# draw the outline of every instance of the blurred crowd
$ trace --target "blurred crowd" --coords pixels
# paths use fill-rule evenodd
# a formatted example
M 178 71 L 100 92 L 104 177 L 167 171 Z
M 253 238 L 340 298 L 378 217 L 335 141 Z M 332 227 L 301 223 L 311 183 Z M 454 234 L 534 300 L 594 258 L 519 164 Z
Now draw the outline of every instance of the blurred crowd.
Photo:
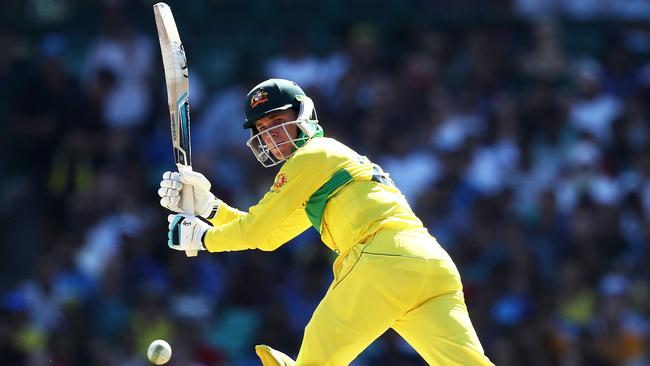
M 469 311 L 488 355 L 496 365 L 608 365 L 650 366 L 650 61 L 650 0 L 342 1 L 212 1 L 170 2 L 188 53 L 194 168 L 210 178 L 214 194 L 244 211 L 270 188 L 276 170 L 262 168 L 245 145 L 249 133 L 242 129 L 244 96 L 255 84 L 271 76 L 295 80 L 313 98 L 326 135 L 341 140 L 383 167 L 392 177 L 430 231 L 449 252 L 461 271 Z M 166 247 L 166 212 L 158 205 L 157 186 L 163 171 L 174 169 L 162 67 L 150 1 L 7 0 L 0 5 L 0 127 L 0 230 L 0 365 L 146 365 L 146 347 L 153 339 L 164 338 L 173 346 L 173 365 L 258 365 L 252 346 L 264 342 L 295 357 L 305 325 L 332 278 L 330 266 L 335 254 L 328 251 L 312 228 L 275 252 L 202 253 L 192 260 Z M 410 347 L 390 330 L 357 359 L 355 365 L 423 365 Z

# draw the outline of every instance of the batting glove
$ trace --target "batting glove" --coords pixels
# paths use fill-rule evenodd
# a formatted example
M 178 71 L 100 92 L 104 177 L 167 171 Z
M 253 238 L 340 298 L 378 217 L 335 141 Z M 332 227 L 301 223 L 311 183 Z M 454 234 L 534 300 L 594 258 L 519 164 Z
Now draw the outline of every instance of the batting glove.
M 193 251 L 206 250 L 204 243 L 204 237 L 211 225 L 203 221 L 201 218 L 185 214 L 168 215 L 169 226 L 168 224 L 168 246 L 172 249 L 182 251 Z
M 221 201 L 210 192 L 211 185 L 207 178 L 201 173 L 193 171 L 186 171 L 182 173 L 167 171 L 163 174 L 158 193 L 161 198 L 160 201 L 161 206 L 177 213 L 188 211 L 182 205 L 182 201 L 181 197 L 183 185 L 186 184 L 193 186 L 193 195 L 195 214 L 204 218 L 209 219 L 213 218 L 217 212 Z

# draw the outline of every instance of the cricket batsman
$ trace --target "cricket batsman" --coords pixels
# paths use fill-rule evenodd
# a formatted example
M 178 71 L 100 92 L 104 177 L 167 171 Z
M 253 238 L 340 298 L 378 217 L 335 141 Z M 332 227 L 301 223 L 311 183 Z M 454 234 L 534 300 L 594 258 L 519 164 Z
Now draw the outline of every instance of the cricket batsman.
M 247 144 L 264 167 L 282 165 L 270 189 L 258 203 L 245 212 L 233 208 L 210 193 L 210 182 L 199 172 L 164 173 L 159 192 L 162 206 L 176 212 L 182 212 L 180 193 L 183 184 L 193 185 L 196 216 L 177 214 L 169 216 L 168 244 L 173 249 L 218 252 L 254 249 L 272 251 L 310 227 L 318 231 L 324 244 L 339 255 L 333 264 L 334 280 L 305 328 L 302 343 L 295 362 L 286 355 L 267 346 L 257 346 L 256 351 L 263 365 L 348 365 L 372 342 L 389 328 L 394 328 L 430 365 L 493 365 L 485 355 L 467 311 L 460 276 L 452 260 L 413 212 L 405 198 L 379 166 L 336 140 L 324 136 L 312 101 L 296 83 L 287 80 L 270 79 L 254 87 L 246 97 L 246 115 L 243 127 L 252 131 Z

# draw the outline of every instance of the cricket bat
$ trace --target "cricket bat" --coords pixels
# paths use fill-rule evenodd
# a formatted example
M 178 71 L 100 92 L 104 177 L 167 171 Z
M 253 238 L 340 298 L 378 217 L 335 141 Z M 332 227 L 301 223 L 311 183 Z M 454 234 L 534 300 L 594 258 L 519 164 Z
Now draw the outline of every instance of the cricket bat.
M 175 161 L 179 172 L 192 171 L 191 162 L 190 120 L 189 111 L 189 76 L 186 56 L 171 9 L 167 4 L 160 2 L 153 6 L 154 13 L 163 61 L 169 108 L 172 143 Z M 183 185 L 181 195 L 184 213 L 194 215 L 193 189 L 191 185 Z M 188 257 L 197 256 L 197 251 L 189 251 L 185 252 Z

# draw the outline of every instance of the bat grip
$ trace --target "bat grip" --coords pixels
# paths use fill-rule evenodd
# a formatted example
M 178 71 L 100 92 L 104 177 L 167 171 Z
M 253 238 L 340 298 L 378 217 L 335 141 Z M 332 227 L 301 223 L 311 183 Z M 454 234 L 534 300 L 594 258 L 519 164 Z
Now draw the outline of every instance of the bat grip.
M 184 209 L 183 213 L 191 215 L 195 215 L 193 186 L 185 183 L 182 187 L 181 192 L 182 206 Z M 193 257 L 198 255 L 198 251 L 194 250 L 188 250 L 185 252 L 187 257 Z M 191 166 L 179 167 L 179 172 L 186 171 L 191 171 Z

